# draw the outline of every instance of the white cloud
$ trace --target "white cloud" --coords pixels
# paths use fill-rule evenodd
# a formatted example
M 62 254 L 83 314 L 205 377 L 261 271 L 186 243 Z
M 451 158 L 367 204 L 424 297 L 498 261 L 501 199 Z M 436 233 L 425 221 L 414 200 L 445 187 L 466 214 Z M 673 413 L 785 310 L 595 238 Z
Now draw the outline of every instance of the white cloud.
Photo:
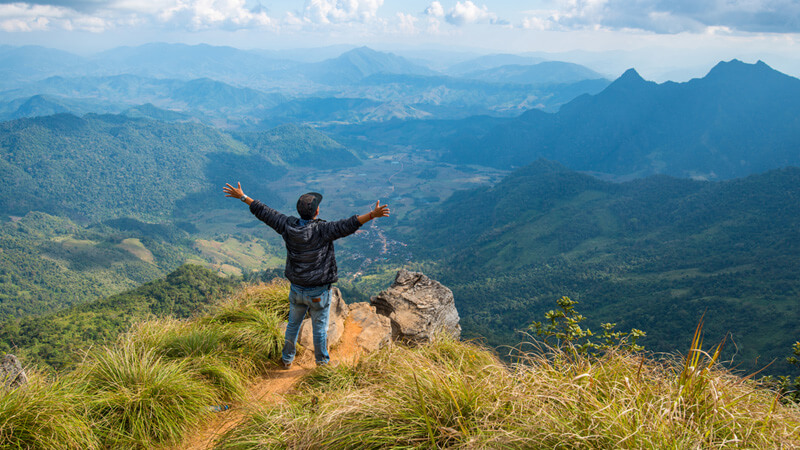
M 486 6 L 479 7 L 471 1 L 467 0 L 464 2 L 457 2 L 455 6 L 447 13 L 446 18 L 448 22 L 459 26 L 486 21 L 493 22 L 497 19 L 496 15 L 490 12 Z
M 66 22 L 63 28 L 69 30 L 75 29 L 95 33 L 101 33 L 110 27 L 109 23 L 104 19 L 99 17 L 83 16 L 79 16 Z
M 244 0 L 113 0 L 101 3 L 93 3 L 94 9 L 89 13 L 79 9 L 53 5 L 33 5 L 25 3 L 0 4 L 0 29 L 7 31 L 28 31 L 49 29 L 74 30 L 100 32 L 112 28 L 120 28 L 150 24 L 184 28 L 193 31 L 213 28 L 234 29 L 273 27 L 275 22 L 263 11 L 248 9 Z
M 795 0 L 556 0 L 554 11 L 528 11 L 520 27 L 539 28 L 628 30 L 632 29 L 671 34 L 683 32 L 694 32 L 707 33 L 722 30 L 733 31 L 789 33 L 800 33 L 800 2 Z
M 378 10 L 383 5 L 383 0 L 307 0 L 304 11 L 304 20 L 318 24 L 344 23 L 351 22 L 367 22 L 375 18 Z
M 13 3 L 9 4 L 0 4 L 0 30 L 8 32 L 20 32 L 43 31 L 56 28 L 61 29 L 73 29 L 69 18 L 78 16 L 77 13 L 67 8 L 49 5 L 32 5 L 25 3 Z
M 200 30 L 214 28 L 221 28 L 234 29 L 268 27 L 273 24 L 273 20 L 263 11 L 247 9 L 245 0 L 177 0 L 171 1 L 151 0 L 147 1 L 127 2 L 123 5 L 127 8 L 137 8 L 139 12 L 147 14 L 154 14 L 161 22 L 178 24 L 192 30 Z
M 416 28 L 415 24 L 419 19 L 413 15 L 399 12 L 396 14 L 398 21 L 398 28 L 401 33 L 409 34 L 413 34 L 416 32 Z
M 444 17 L 444 9 L 442 5 L 439 1 L 434 1 L 425 9 L 424 14 L 434 17 L 439 18 Z
M 522 19 L 521 28 L 541 31 L 550 29 L 553 25 L 553 21 L 548 16 L 532 15 Z

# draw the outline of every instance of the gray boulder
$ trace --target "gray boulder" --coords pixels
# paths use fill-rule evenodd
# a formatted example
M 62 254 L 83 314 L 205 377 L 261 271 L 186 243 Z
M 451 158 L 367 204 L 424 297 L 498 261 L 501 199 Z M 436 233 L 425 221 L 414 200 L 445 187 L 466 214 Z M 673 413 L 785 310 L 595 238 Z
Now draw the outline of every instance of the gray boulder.
M 0 384 L 5 388 L 15 388 L 25 386 L 28 382 L 27 376 L 20 362 L 16 356 L 9 354 L 5 354 L 0 361 Z
M 452 291 L 438 282 L 418 272 L 410 272 L 402 268 L 397 274 L 395 281 L 389 288 L 371 299 L 371 304 L 375 306 L 378 313 L 388 317 L 391 321 L 393 338 L 410 343 L 421 343 L 430 342 L 438 332 L 448 333 L 458 338 L 461 332 L 458 313 L 455 307 Z
M 392 330 L 390 318 L 377 314 L 375 307 L 366 302 L 360 302 L 349 305 L 350 310 L 348 320 L 355 324 L 361 330 L 356 338 L 357 345 L 366 352 L 370 352 L 375 351 L 389 344 L 392 338 Z

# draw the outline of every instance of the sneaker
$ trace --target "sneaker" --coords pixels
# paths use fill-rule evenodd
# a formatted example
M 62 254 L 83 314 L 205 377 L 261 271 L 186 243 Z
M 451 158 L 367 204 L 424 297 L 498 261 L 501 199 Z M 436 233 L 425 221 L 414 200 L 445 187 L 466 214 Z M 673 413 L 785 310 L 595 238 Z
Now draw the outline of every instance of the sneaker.
M 283 370 L 288 370 L 291 368 L 292 364 L 291 362 L 288 363 L 282 360 L 282 366 Z

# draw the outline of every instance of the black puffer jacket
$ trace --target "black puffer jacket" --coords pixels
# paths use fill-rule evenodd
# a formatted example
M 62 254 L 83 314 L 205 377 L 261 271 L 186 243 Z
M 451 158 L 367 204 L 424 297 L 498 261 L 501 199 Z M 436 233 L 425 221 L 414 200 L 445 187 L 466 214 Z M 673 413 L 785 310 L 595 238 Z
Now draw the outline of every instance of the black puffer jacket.
M 318 219 L 308 221 L 305 225 L 301 225 L 301 219 L 291 216 L 287 216 L 265 205 L 258 200 L 254 200 L 250 206 L 250 210 L 256 217 L 281 234 L 285 242 L 287 253 L 285 276 L 294 284 L 307 287 L 312 286 L 320 286 L 338 281 L 333 241 L 352 234 L 359 229 L 361 225 L 356 216 L 333 222 L 328 222 Z

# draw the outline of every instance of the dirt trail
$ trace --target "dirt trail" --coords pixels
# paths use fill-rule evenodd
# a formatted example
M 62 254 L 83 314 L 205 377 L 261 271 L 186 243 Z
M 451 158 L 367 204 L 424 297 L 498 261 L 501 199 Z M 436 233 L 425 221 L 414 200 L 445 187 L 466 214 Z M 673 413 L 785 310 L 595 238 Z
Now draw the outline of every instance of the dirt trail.
M 193 432 L 180 444 L 169 449 L 174 450 L 212 449 L 217 439 L 238 424 L 247 417 L 248 408 L 266 404 L 278 404 L 285 401 L 285 396 L 301 378 L 315 368 L 312 349 L 306 351 L 296 359 L 290 370 L 277 369 L 268 371 L 264 376 L 256 380 L 249 388 L 244 400 L 240 403 L 234 404 L 229 410 L 213 414 L 197 430 Z M 345 328 L 341 339 L 338 345 L 330 350 L 331 364 L 356 364 L 361 355 L 361 350 L 357 343 L 357 338 L 361 331 L 361 327 L 348 319 L 345 323 Z

